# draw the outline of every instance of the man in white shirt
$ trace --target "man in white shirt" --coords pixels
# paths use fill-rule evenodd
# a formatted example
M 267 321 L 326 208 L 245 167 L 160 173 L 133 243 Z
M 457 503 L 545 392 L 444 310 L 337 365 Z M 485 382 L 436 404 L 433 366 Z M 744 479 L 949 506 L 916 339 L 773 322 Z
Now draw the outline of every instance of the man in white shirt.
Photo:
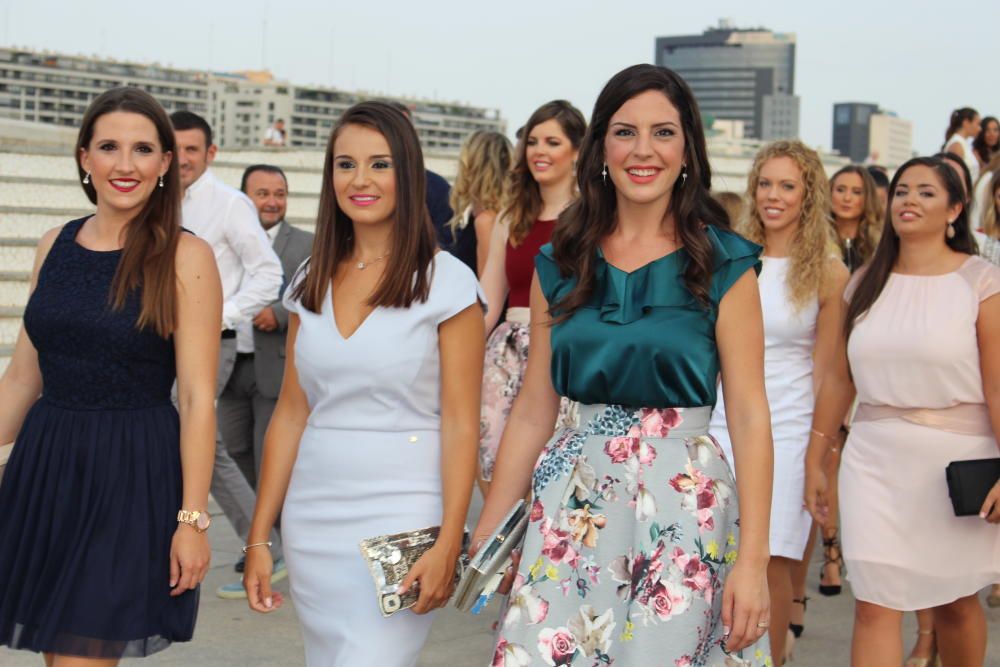
M 284 126 L 284 120 L 279 118 L 272 125 L 268 127 L 265 133 L 263 142 L 265 146 L 284 146 L 286 142 Z
M 203 118 L 189 111 L 176 111 L 171 116 L 176 138 L 176 158 L 185 192 L 182 202 L 182 225 L 210 244 L 214 251 L 223 286 L 223 310 L 220 358 L 216 396 L 220 394 L 229 381 L 238 351 L 253 351 L 252 329 L 243 325 L 251 322 L 260 311 L 277 299 L 283 282 L 282 266 L 258 220 L 256 208 L 246 195 L 218 180 L 208 167 L 214 159 L 217 148 L 212 142 L 212 130 Z M 211 493 L 240 537 L 246 542 L 255 503 L 255 493 L 217 435 L 216 454 Z M 278 535 L 274 533 L 272 537 L 276 561 L 282 557 Z
M 232 375 L 218 399 L 218 425 L 229 453 L 251 485 L 257 488 L 262 457 L 264 436 L 277 402 L 284 371 L 288 313 L 279 299 L 260 311 L 252 322 L 243 323 L 238 331 L 239 337 L 245 328 L 253 342 L 251 351 L 239 350 Z M 291 277 L 312 252 L 313 234 L 293 227 L 284 219 L 287 208 L 288 186 L 286 177 L 281 169 L 272 165 L 257 164 L 247 167 L 242 179 L 241 190 L 249 196 L 257 208 L 260 222 L 281 262 L 285 275 Z M 241 581 L 222 585 L 216 594 L 225 599 L 238 599 L 247 597 Z M 284 565 L 279 559 L 275 564 L 275 572 Z

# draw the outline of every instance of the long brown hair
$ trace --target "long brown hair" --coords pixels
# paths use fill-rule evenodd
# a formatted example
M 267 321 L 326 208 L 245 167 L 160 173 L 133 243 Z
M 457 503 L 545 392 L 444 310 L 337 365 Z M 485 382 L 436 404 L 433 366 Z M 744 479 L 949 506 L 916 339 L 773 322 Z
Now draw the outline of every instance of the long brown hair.
M 855 248 L 861 260 L 861 264 L 867 263 L 873 255 L 881 234 L 885 212 L 880 209 L 874 180 L 866 167 L 854 164 L 842 167 L 829 179 L 829 189 L 832 196 L 836 181 L 843 174 L 855 174 L 861 177 L 864 202 L 861 219 L 858 226 Z M 838 245 L 843 251 L 843 243 L 836 229 L 835 215 L 830 219 L 834 227 Z
M 181 218 L 181 188 L 176 156 L 172 155 L 167 172 L 163 176 L 163 187 L 156 187 L 140 211 L 127 225 L 124 244 L 109 294 L 109 301 L 114 309 L 121 310 L 134 289 L 141 288 L 141 310 L 136 324 L 138 328 L 151 328 L 160 336 L 167 337 L 173 333 L 176 325 L 177 286 L 175 265 Z M 87 173 L 82 166 L 82 150 L 89 150 L 97 120 L 104 115 L 118 111 L 140 114 L 150 120 L 155 126 L 162 151 L 175 154 L 175 141 L 173 128 L 164 109 L 151 95 L 137 88 L 119 87 L 107 91 L 96 98 L 88 108 L 83 117 L 76 145 L 75 156 L 81 182 Z M 98 204 L 97 192 L 92 183 L 82 183 L 83 189 L 91 203 Z
M 508 205 L 502 216 L 509 221 L 508 236 L 511 245 L 516 246 L 528 235 L 537 217 L 541 212 L 543 205 L 538 185 L 531 173 L 527 160 L 527 141 L 531 132 L 536 126 L 549 120 L 556 120 L 574 148 L 579 149 L 587 128 L 586 120 L 581 112 L 570 103 L 564 100 L 554 100 L 543 105 L 534 112 L 524 126 L 522 135 L 516 147 L 517 156 L 510 177 Z
M 430 293 L 431 276 L 429 270 L 436 248 L 435 232 L 426 205 L 424 160 L 416 132 L 408 119 L 397 108 L 384 102 L 368 101 L 353 106 L 344 113 L 331 133 L 326 153 L 314 244 L 305 277 L 293 290 L 292 297 L 298 299 L 307 310 L 318 314 L 338 266 L 350 257 L 354 248 L 353 221 L 339 206 L 332 185 L 333 181 L 335 141 L 346 126 L 353 125 L 372 129 L 383 135 L 389 145 L 395 177 L 395 204 L 392 242 L 389 254 L 392 268 L 384 273 L 368 303 L 372 306 L 409 307 L 413 301 L 426 301 Z
M 791 159 L 798 167 L 803 185 L 803 196 L 799 224 L 790 245 L 790 259 L 785 288 L 794 309 L 798 311 L 819 294 L 830 273 L 830 259 L 836 248 L 830 218 L 830 192 L 822 162 L 816 152 L 797 140 L 780 140 L 765 146 L 758 152 L 749 175 L 746 198 L 750 204 L 739 231 L 750 240 L 765 245 L 764 225 L 756 204 L 756 196 L 763 167 L 770 160 L 782 157 Z
M 940 158 L 936 157 L 916 157 L 906 162 L 896 171 L 889 188 L 887 209 L 890 213 L 874 256 L 861 277 L 848 305 L 845 323 L 845 337 L 849 337 L 858 320 L 874 305 L 886 284 L 899 255 L 899 237 L 891 223 L 891 211 L 897 185 L 903 174 L 911 167 L 924 166 L 934 170 L 948 194 L 948 205 L 962 204 L 962 210 L 952 224 L 956 233 L 953 238 L 945 238 L 945 242 L 952 250 L 973 255 L 978 254 L 978 248 L 971 231 L 965 204 L 966 200 L 962 184 L 957 173 Z
M 996 167 L 990 171 L 984 173 L 989 176 L 990 180 L 987 190 L 989 196 L 983 207 L 981 218 L 981 222 L 982 230 L 986 236 L 995 239 L 1000 239 L 1000 215 L 997 209 L 996 197 L 999 189 L 1000 191 L 1000 152 L 990 163 Z
M 577 276 L 577 282 L 568 294 L 550 308 L 558 319 L 565 319 L 588 301 L 595 287 L 595 264 L 600 243 L 616 226 L 616 191 L 612 183 L 605 184 L 601 174 L 605 158 L 604 143 L 611 117 L 625 102 L 648 90 L 661 91 L 679 112 L 685 145 L 686 182 L 679 178 L 674 183 L 668 211 L 674 216 L 677 231 L 687 255 L 684 282 L 689 291 L 704 307 L 708 307 L 713 251 L 705 225 L 713 225 L 725 229 L 729 229 L 728 214 L 710 194 L 711 174 L 700 111 L 691 90 L 681 77 L 669 69 L 647 64 L 626 68 L 611 78 L 598 96 L 578 160 L 577 179 L 580 196 L 561 215 L 552 235 L 553 256 L 563 276 Z

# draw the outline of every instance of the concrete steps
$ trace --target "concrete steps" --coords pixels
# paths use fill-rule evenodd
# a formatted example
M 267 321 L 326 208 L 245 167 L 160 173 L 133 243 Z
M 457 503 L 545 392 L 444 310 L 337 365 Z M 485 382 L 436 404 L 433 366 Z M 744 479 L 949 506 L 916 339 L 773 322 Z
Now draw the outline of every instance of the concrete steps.
M 23 306 L 0 306 L 0 347 L 10 348 L 8 354 L 12 353 L 21 325 L 24 310 Z
M 94 207 L 81 189 L 74 160 L 70 155 L 0 151 L 0 374 L 8 365 L 29 293 L 30 277 L 38 241 L 45 232 L 66 222 L 93 213 Z M 263 163 L 276 164 L 286 171 L 291 189 L 287 219 L 296 226 L 312 232 L 318 207 L 324 155 L 322 151 L 280 152 L 248 151 L 227 151 L 213 164 L 213 170 L 221 180 L 237 188 L 244 170 L 249 164 Z
M 0 271 L 0 307 L 10 307 L 17 306 L 22 307 L 26 305 L 30 284 L 30 272 L 6 271 Z

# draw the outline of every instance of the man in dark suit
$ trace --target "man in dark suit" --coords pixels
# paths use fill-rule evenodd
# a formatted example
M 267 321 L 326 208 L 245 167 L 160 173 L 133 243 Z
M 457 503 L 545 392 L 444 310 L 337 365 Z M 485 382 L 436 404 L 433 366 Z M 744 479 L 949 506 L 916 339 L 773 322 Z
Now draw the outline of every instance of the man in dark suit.
M 219 427 L 228 450 L 251 486 L 256 489 L 262 457 L 263 439 L 277 400 L 283 378 L 288 312 L 281 304 L 281 297 L 289 281 L 300 264 L 311 255 L 313 234 L 293 227 L 284 219 L 287 207 L 288 188 L 286 176 L 279 167 L 268 165 L 251 165 L 243 174 L 241 189 L 253 202 L 258 212 L 259 219 L 281 263 L 285 279 L 278 300 L 262 309 L 252 321 L 253 350 L 238 351 L 234 369 L 229 381 L 219 398 L 217 410 Z M 220 597 L 232 599 L 246 597 L 241 582 L 222 586 L 218 591 Z

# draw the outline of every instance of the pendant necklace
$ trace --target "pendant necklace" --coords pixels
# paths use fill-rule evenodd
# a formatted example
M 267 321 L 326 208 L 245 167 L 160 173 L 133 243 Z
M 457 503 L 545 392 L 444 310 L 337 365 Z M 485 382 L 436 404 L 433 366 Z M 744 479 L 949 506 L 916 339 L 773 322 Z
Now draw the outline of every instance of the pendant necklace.
M 382 255 L 370 261 L 366 262 L 359 260 L 356 264 L 356 269 L 363 270 L 369 266 L 378 262 L 386 258 L 390 254 L 387 252 Z

